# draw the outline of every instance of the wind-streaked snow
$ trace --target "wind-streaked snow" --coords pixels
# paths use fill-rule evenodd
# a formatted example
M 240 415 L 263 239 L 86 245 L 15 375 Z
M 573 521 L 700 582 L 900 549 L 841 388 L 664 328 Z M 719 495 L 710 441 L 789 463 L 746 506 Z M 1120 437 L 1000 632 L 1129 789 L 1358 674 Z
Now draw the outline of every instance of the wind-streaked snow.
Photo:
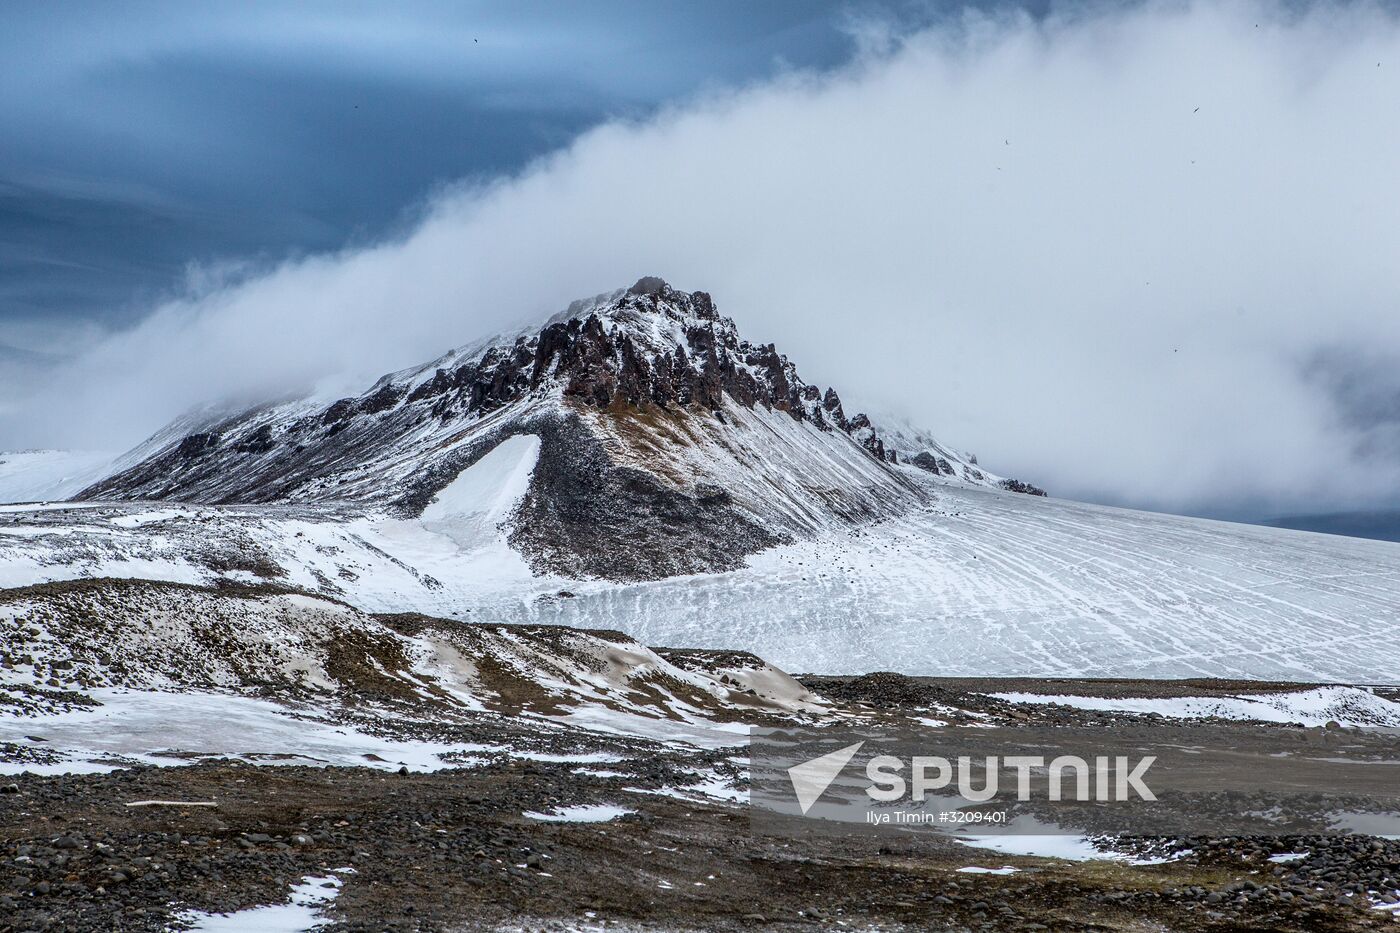
M 887 669 L 911 674 L 1139 677 L 1209 676 L 1355 683 L 1400 681 L 1400 565 L 1400 545 L 1155 514 L 958 486 L 939 486 L 937 505 L 872 527 L 764 552 L 736 572 L 626 585 L 580 584 L 576 599 L 519 613 L 519 619 L 622 629 L 645 643 L 717 647 L 741 645 L 791 671 L 841 673 Z
M 607 440 L 610 455 L 619 462 L 652 472 L 661 482 L 692 493 L 708 484 L 725 490 L 738 508 L 754 521 L 774 531 L 802 539 L 814 534 L 844 531 L 851 528 L 850 515 L 891 514 L 922 498 L 924 473 L 916 468 L 896 469 L 875 459 L 850 435 L 836 430 L 824 431 L 807 421 L 797 421 L 785 412 L 760 406 L 750 409 L 726 399 L 722 420 L 711 417 L 657 418 L 653 422 L 620 420 L 595 411 L 582 413 L 597 434 Z
M 826 529 L 810 540 L 758 553 L 741 570 L 638 583 L 533 576 L 501 531 L 462 543 L 421 520 L 314 508 L 161 506 L 161 521 L 149 521 L 151 506 L 108 504 L 62 510 L 0 511 L 0 587 L 88 576 L 139 577 L 191 582 L 255 578 L 241 570 L 214 571 L 200 549 L 224 541 L 253 543 L 286 572 L 278 581 L 334 596 L 371 611 L 417 611 L 478 621 L 549 623 L 624 631 L 644 644 L 747 649 L 790 671 L 841 673 L 888 669 L 911 674 L 980 676 L 1221 677 L 1351 683 L 1400 682 L 1400 544 L 1130 511 L 922 479 L 935 503 L 891 520 L 844 530 Z M 516 484 L 531 460 L 523 438 L 496 463 L 479 462 L 501 490 Z

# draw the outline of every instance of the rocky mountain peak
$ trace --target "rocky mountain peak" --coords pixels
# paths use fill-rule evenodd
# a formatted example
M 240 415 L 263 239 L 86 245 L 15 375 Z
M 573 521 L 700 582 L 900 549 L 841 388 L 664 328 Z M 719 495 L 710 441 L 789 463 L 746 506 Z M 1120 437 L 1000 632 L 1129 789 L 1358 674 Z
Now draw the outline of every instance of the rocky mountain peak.
M 836 389 L 807 384 L 775 345 L 749 343 L 705 292 L 683 292 L 650 275 L 630 287 L 575 303 L 539 328 L 452 351 L 433 363 L 384 376 L 362 394 L 328 403 L 303 400 L 185 419 L 122 460 L 125 467 L 78 494 L 85 499 L 157 499 L 215 504 L 268 502 L 361 504 L 417 517 L 450 483 L 509 437 L 529 434 L 539 439 L 538 462 L 512 525 L 511 542 L 539 568 L 618 578 L 646 578 L 736 566 L 748 553 L 825 529 L 892 515 L 928 499 L 922 470 L 906 470 L 900 462 L 922 451 L 888 439 L 865 414 L 848 415 Z M 993 477 L 969 472 L 953 457 L 965 480 L 992 483 Z
M 698 407 L 722 418 L 726 397 L 749 409 L 759 405 L 786 412 L 798 421 L 808 421 L 822 430 L 848 430 L 841 400 L 834 389 L 808 385 L 800 379 L 793 364 L 771 344 L 757 345 L 741 339 L 733 320 L 719 314 L 709 293 L 677 291 L 659 277 L 645 277 L 612 301 L 580 315 L 553 321 L 533 340 L 521 338 L 534 351 L 529 382 L 532 389 L 553 380 L 560 385 L 564 396 L 604 408 L 618 401 L 634 407 L 658 406 L 663 409 Z

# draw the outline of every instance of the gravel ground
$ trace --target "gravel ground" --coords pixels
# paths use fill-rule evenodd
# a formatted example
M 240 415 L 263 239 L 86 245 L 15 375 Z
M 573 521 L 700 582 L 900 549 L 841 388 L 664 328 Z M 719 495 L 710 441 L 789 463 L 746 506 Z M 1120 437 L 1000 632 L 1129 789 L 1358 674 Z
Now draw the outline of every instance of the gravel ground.
M 226 911 L 282 901 L 301 878 L 347 868 L 341 894 L 326 908 L 336 930 L 440 930 L 529 929 L 615 923 L 641 929 L 801 929 L 835 925 L 859 929 L 1124 930 L 1356 930 L 1394 928 L 1389 917 L 1352 890 L 1393 881 L 1400 845 L 1364 837 L 1177 841 L 1195 849 L 1184 859 L 1153 866 L 1034 859 L 975 851 L 941 838 L 912 839 L 871 851 L 868 840 L 771 839 L 750 835 L 744 809 L 622 790 L 647 784 L 645 761 L 624 764 L 635 776 L 623 780 L 579 775 L 577 765 L 520 762 L 478 769 L 406 776 L 355 768 L 266 767 L 221 763 L 86 776 L 20 778 L 18 792 L 0 796 L 0 927 L 9 930 L 178 930 L 183 910 Z M 635 812 L 599 823 L 540 822 L 523 815 L 587 802 L 617 804 Z M 218 807 L 127 807 L 127 802 L 151 799 L 218 802 Z M 960 873 L 966 866 L 1019 867 L 1006 875 Z M 1270 855 L 1307 851 L 1297 862 L 1273 863 Z
M 1392 915 L 1372 904 L 1400 899 L 1400 842 L 1367 836 L 1159 837 L 1118 840 L 1117 848 L 1168 861 L 1150 865 L 1108 860 L 1069 862 L 968 848 L 947 837 L 924 835 L 904 839 L 771 837 L 752 833 L 744 806 L 711 799 L 680 799 L 672 791 L 712 771 L 743 787 L 743 769 L 734 749 L 703 752 L 627 743 L 570 731 L 567 751 L 577 756 L 595 746 L 625 759 L 601 764 L 505 759 L 466 769 L 410 774 L 360 767 L 257 766 L 223 759 L 167 768 L 140 767 L 93 775 L 19 776 L 0 793 L 0 930 L 137 931 L 186 928 L 194 911 L 227 912 L 286 902 L 292 887 L 308 877 L 339 877 L 339 894 L 320 908 L 333 930 L 711 930 L 798 929 L 1077 931 L 1334 931 L 1396 928 Z M 969 715 L 1015 723 L 1004 704 L 949 685 L 870 675 L 806 682 L 850 706 L 896 713 L 937 703 L 960 706 Z M 551 822 L 529 817 L 582 805 L 611 805 L 630 812 L 604 822 Z M 127 806 L 147 800 L 213 802 L 216 806 Z M 969 867 L 1018 869 L 1004 874 L 962 872 Z M 507 745 L 521 736 L 504 730 L 498 740 Z

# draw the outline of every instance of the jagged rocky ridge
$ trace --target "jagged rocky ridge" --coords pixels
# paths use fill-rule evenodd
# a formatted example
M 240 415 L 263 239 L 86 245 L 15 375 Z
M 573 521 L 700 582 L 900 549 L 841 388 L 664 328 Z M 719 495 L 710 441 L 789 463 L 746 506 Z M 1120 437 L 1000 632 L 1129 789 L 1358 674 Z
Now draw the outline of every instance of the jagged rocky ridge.
M 862 413 L 848 417 L 837 391 L 806 384 L 776 347 L 741 340 L 732 320 L 721 316 L 706 292 L 682 293 L 656 278 L 644 278 L 631 288 L 577 303 L 536 331 L 452 352 L 430 365 L 384 376 L 363 395 L 323 405 L 297 401 L 187 420 L 163 432 L 124 460 L 125 467 L 78 494 L 80 499 L 148 499 L 198 503 L 351 502 L 379 506 L 407 516 L 418 515 L 446 485 L 507 437 L 529 433 L 541 438 L 538 462 L 511 528 L 511 542 L 540 570 L 617 579 L 643 579 L 737 567 L 746 555 L 835 524 L 869 521 L 925 501 L 929 493 L 899 467 L 901 454 Z M 916 451 L 904 440 L 905 460 L 939 474 L 957 475 L 941 447 Z M 959 464 L 962 479 L 993 485 L 998 480 Z

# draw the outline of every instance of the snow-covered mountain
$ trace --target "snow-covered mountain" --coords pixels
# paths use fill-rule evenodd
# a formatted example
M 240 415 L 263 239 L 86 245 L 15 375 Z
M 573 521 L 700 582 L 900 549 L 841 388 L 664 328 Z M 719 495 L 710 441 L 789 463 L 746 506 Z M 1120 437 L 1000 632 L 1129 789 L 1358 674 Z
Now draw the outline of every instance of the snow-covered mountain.
M 535 330 L 456 351 L 428 365 L 386 376 L 362 395 L 329 405 L 290 401 L 235 413 L 200 413 L 171 426 L 71 503 L 0 507 L 0 588 L 88 578 L 139 578 L 220 588 L 265 584 L 338 599 L 367 612 L 417 612 L 477 622 L 546 623 L 623 631 L 646 644 L 753 650 L 789 670 L 839 672 L 885 669 L 922 674 L 1082 676 L 1212 676 L 1360 682 L 1400 679 L 1391 645 L 1400 635 L 1400 546 L 1107 508 L 1046 498 L 1034 487 L 985 473 L 974 458 L 894 420 L 847 416 L 836 392 L 807 385 L 776 348 L 744 342 L 707 297 L 645 279 L 631 289 L 582 302 Z
M 617 579 L 644 579 L 739 567 L 747 555 L 777 545 L 899 514 L 928 502 L 926 489 L 900 462 L 977 484 L 1001 482 L 934 440 L 906 429 L 888 437 L 863 414 L 847 415 L 837 391 L 806 384 L 776 347 L 747 343 L 704 292 L 684 293 L 653 277 L 629 288 L 576 303 L 540 329 L 454 350 L 433 363 L 384 376 L 363 394 L 327 405 L 297 400 L 239 411 L 195 413 L 162 431 L 123 460 L 121 469 L 80 492 L 88 500 L 141 499 L 201 503 L 353 503 L 378 507 L 405 517 L 419 516 L 466 470 L 511 437 L 535 437 L 534 462 L 516 512 L 510 516 L 512 544 L 536 570 Z

